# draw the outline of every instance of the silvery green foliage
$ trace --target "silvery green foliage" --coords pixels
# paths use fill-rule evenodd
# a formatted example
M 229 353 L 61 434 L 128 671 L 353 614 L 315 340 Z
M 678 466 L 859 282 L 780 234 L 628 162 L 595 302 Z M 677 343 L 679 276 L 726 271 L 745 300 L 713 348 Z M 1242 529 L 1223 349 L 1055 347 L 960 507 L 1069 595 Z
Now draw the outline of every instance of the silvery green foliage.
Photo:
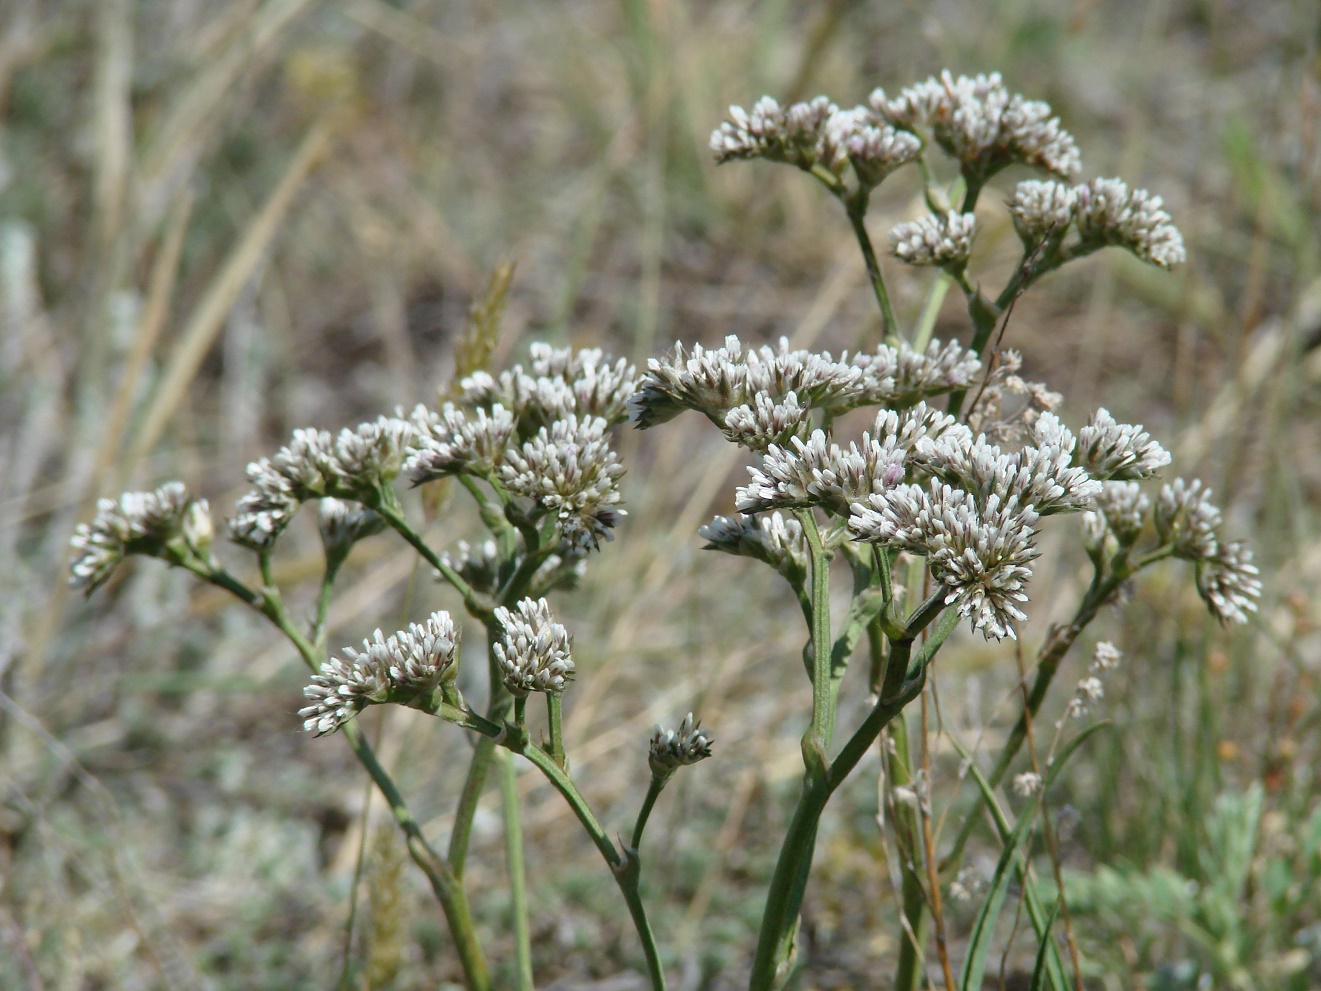
M 446 611 L 432 613 L 425 624 L 415 624 L 386 638 L 378 628 L 371 639 L 364 640 L 361 652 L 349 646 L 325 663 L 304 690 L 304 695 L 312 703 L 299 711 L 307 731 L 322 735 L 335 731 L 369 705 L 390 702 L 425 701 L 453 671 L 461 635 Z
M 667 729 L 658 724 L 654 727 L 649 746 L 649 764 L 653 777 L 664 780 L 674 773 L 679 767 L 695 764 L 710 756 L 714 738 L 709 731 L 700 727 L 700 723 L 690 711 L 677 729 Z
M 560 694 L 565 690 L 575 671 L 571 656 L 572 638 L 563 626 L 553 621 L 548 602 L 543 598 L 521 600 L 513 610 L 501 606 L 494 611 L 502 630 L 500 637 L 492 645 L 493 655 L 506 687 L 515 696 L 524 697 L 533 692 Z
M 975 214 L 950 211 L 943 214 L 929 214 L 914 221 L 897 225 L 890 232 L 890 250 L 895 257 L 913 266 L 938 266 L 958 270 L 966 265 L 970 256 L 976 225 Z
M 133 554 L 161 557 L 179 564 L 181 554 L 191 554 L 203 559 L 209 555 L 214 530 L 206 500 L 191 497 L 182 482 L 171 481 L 150 492 L 126 492 L 117 500 L 99 499 L 96 516 L 89 523 L 78 525 L 71 540 L 70 584 L 89 595 L 107 580 L 124 557 Z M 182 541 L 182 548 L 170 545 Z
M 1081 157 L 1075 141 L 1061 126 L 1048 104 L 1008 92 L 999 74 L 953 77 L 947 69 L 941 75 L 902 89 L 895 97 L 888 97 L 881 88 L 874 91 L 868 101 L 873 113 L 893 126 L 918 133 L 928 133 L 949 154 L 959 161 L 965 176 L 981 182 L 1013 163 L 1033 166 L 1067 178 L 1081 170 Z

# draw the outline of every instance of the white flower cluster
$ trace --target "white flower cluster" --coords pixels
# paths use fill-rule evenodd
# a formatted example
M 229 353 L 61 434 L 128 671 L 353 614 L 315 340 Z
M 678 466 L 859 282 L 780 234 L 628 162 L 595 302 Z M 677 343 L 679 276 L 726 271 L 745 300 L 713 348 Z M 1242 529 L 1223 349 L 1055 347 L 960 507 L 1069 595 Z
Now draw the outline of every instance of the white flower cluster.
M 1074 187 L 1055 181 L 1030 180 L 1019 183 L 1008 202 L 1009 209 L 1021 238 L 1029 248 L 1048 238 L 1061 243 L 1071 226 L 1077 231 L 1078 242 L 1068 249 L 1074 257 L 1109 245 L 1125 248 L 1142 260 L 1168 270 L 1186 258 L 1181 232 L 1174 225 L 1159 196 L 1153 196 L 1144 189 L 1133 189 L 1117 178 L 1100 178 Z
M 662 780 L 671 776 L 679 767 L 693 765 L 710 756 L 713 738 L 709 731 L 701 728 L 699 723 L 690 711 L 677 729 L 665 729 L 659 724 L 654 727 L 649 746 L 649 765 L 653 777 Z
M 1197 479 L 1190 483 L 1182 479 L 1176 479 L 1163 487 L 1155 507 L 1155 526 L 1163 542 L 1172 545 L 1175 555 L 1195 562 L 1198 588 L 1211 613 L 1222 622 L 1247 623 L 1248 614 L 1256 611 L 1262 588 L 1251 549 L 1243 542 L 1225 542 L 1219 537 L 1222 520 L 1220 510 L 1209 501 L 1211 493 Z
M 343 555 L 359 540 L 382 531 L 386 524 L 376 513 L 352 501 L 326 497 L 319 501 L 319 530 L 328 555 Z
M 201 557 L 208 556 L 213 529 L 207 501 L 191 497 L 182 482 L 171 481 L 150 492 L 126 492 L 118 500 L 100 499 L 94 519 L 77 527 L 70 543 L 75 555 L 70 560 L 70 585 L 84 591 L 88 596 L 107 580 L 125 556 L 135 554 L 173 558 L 169 543 L 182 537 L 188 551 Z
M 499 402 L 488 408 L 465 409 L 447 402 L 438 413 L 419 405 L 412 415 L 417 428 L 416 446 L 409 453 L 404 463 L 404 473 L 416 485 L 448 476 L 466 474 L 489 477 L 503 460 L 506 447 L 514 434 L 517 424 L 513 413 Z
M 426 701 L 448 675 L 452 677 L 460 640 L 460 632 L 446 611 L 432 613 L 425 625 L 414 624 L 387 637 L 378 629 L 371 640 L 364 640 L 362 652 L 348 647 L 325 663 L 304 690 L 304 695 L 312 703 L 299 711 L 307 731 L 322 735 L 335 731 L 372 703 Z
M 539 430 L 537 435 L 519 447 L 510 447 L 500 468 L 501 480 L 510 493 L 530 498 L 540 510 L 556 515 L 561 534 L 570 545 L 581 550 L 595 550 L 601 541 L 613 539 L 612 530 L 625 512 L 617 507 L 623 499 L 617 484 L 624 471 L 606 436 L 608 425 L 604 419 L 571 415 Z
M 1047 103 L 1028 100 L 1005 89 L 1000 74 L 953 77 L 947 69 L 940 75 L 906 88 L 890 99 L 881 88 L 874 91 L 868 101 L 876 116 L 896 127 L 912 131 L 930 131 L 935 141 L 961 164 L 965 176 L 981 182 L 1013 163 L 1036 167 L 1067 178 L 1081 170 L 1081 157 L 1075 141 L 1062 127 Z
M 737 556 L 752 557 L 769 564 L 782 574 L 804 575 L 808 573 L 810 562 L 810 551 L 799 521 L 778 511 L 764 514 L 740 514 L 735 518 L 720 516 L 699 528 L 698 535 L 708 542 L 703 549 L 717 550 Z
M 958 270 L 966 265 L 970 256 L 976 224 L 975 215 L 951 211 L 945 214 L 930 214 L 913 221 L 897 225 L 890 232 L 891 254 L 913 266 L 939 266 Z
M 969 385 L 980 366 L 977 356 L 954 343 L 933 342 L 922 352 L 903 344 L 896 348 L 881 344 L 875 351 L 834 359 L 830 353 L 791 350 L 785 338 L 776 346 L 746 347 L 732 335 L 721 348 L 707 349 L 695 344 L 690 351 L 679 341 L 670 356 L 650 359 L 639 391 L 628 401 L 630 420 L 641 430 L 672 419 L 686 409 L 698 411 L 724 430 L 731 440 L 758 451 L 783 441 L 774 436 L 805 438 L 808 432 L 807 411 L 820 410 L 830 418 L 867 405 L 904 406 Z
M 492 651 L 506 687 L 516 696 L 524 697 L 533 692 L 561 694 L 576 671 L 571 656 L 572 638 L 563 626 L 553 621 L 547 601 L 542 598 L 538 600 L 526 599 L 518 602 L 514 610 L 501 606 L 494 611 L 503 630 L 501 637 L 492 644 Z
M 375 421 L 342 430 L 337 437 L 324 430 L 296 429 L 289 444 L 274 456 L 248 464 L 247 476 L 254 488 L 241 497 L 229 525 L 234 541 L 257 550 L 268 550 L 295 515 L 303 501 L 331 496 L 373 502 L 378 488 L 389 484 L 399 473 L 408 447 L 413 443 L 415 432 L 413 425 L 397 417 L 380 417 Z
M 776 508 L 801 508 L 817 504 L 842 514 L 853 501 L 903 481 L 906 452 L 890 443 L 865 435 L 861 447 L 852 441 L 846 450 L 830 441 L 823 430 L 817 429 L 806 442 L 794 437 L 791 447 L 770 446 L 758 465 L 748 468 L 753 480 L 737 491 L 736 506 L 743 513 L 755 513 Z
M 626 402 L 636 389 L 636 369 L 624 359 L 613 360 L 600 349 L 555 348 L 539 341 L 531 345 L 529 367 L 516 366 L 496 376 L 479 372 L 461 381 L 461 405 L 489 408 L 497 404 L 511 412 L 523 434 L 572 414 L 599 417 L 614 425 L 626 418 Z
M 895 170 L 919 158 L 922 144 L 916 136 L 889 125 L 866 106 L 842 110 L 824 96 L 784 107 L 767 95 L 747 111 L 737 105 L 729 107 L 729 119 L 711 134 L 710 146 L 719 164 L 735 159 L 762 159 L 790 164 L 805 169 L 821 168 L 840 178 L 851 163 L 859 185 L 869 190 Z
M 1150 500 L 1142 491 L 1138 482 L 1106 482 L 1096 497 L 1094 509 L 1084 514 L 1084 534 L 1089 547 L 1102 549 L 1107 535 L 1112 535 L 1119 547 L 1131 547 L 1140 535 L 1151 506 Z

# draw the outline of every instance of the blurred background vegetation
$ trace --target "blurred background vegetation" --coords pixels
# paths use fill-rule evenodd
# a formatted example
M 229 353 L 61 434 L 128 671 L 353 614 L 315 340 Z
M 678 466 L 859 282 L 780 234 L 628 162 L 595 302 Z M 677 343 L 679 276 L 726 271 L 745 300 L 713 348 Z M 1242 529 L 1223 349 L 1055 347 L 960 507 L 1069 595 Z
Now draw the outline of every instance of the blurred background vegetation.
M 1010 88 L 1051 103 L 1082 148 L 1086 176 L 1117 175 L 1162 195 L 1189 243 L 1189 264 L 1166 276 L 1114 251 L 1068 269 L 1019 302 L 1007 340 L 1026 354 L 1026 374 L 1066 393 L 1065 419 L 1076 427 L 1097 404 L 1145 425 L 1175 453 L 1174 470 L 1211 483 L 1236 533 L 1254 540 L 1268 589 L 1259 621 L 1242 633 L 1213 628 L 1177 565 L 1159 569 L 1092 630 L 1126 651 L 1100 714 L 1116 722 L 1079 756 L 1053 804 L 1066 826 L 1065 863 L 1078 881 L 1075 923 L 1095 988 L 1321 988 L 1321 540 L 1321 7 L 1312 0 L 953 0 L 793 4 L 778 0 L 397 0 L 3 0 L 0 20 L 0 988 L 333 988 L 349 963 L 352 987 L 432 988 L 457 975 L 439 914 L 379 817 L 345 747 L 304 736 L 295 717 L 305 673 L 274 632 L 155 561 L 128 567 L 90 604 L 65 589 L 66 541 L 98 497 L 181 477 L 226 514 L 243 488 L 243 467 L 305 424 L 333 429 L 435 396 L 470 304 L 501 257 L 518 263 L 497 364 L 516 359 L 529 338 L 605 348 L 638 361 L 675 341 L 774 340 L 838 349 L 875 339 L 879 323 L 842 213 L 802 176 L 760 164 L 714 170 L 705 142 L 729 103 L 828 94 L 843 105 L 938 72 L 1002 71 Z M 698 554 L 697 525 L 730 508 L 742 467 L 714 431 L 683 420 L 662 432 L 624 437 L 630 515 L 565 611 L 576 634 L 580 679 L 566 700 L 575 773 L 612 828 L 624 829 L 644 790 L 646 730 L 695 707 L 717 734 L 717 759 L 680 778 L 653 821 L 648 869 L 658 931 L 683 989 L 738 987 L 797 764 L 805 695 L 798 659 L 803 635 L 788 592 L 748 563 Z M 539 983 L 627 990 L 639 951 L 592 850 L 555 795 L 524 774 Z M 892 875 L 876 823 L 876 789 L 858 780 L 828 816 L 805 918 L 803 988 L 883 987 L 898 936 Z M 354 552 L 332 616 L 334 646 L 450 604 L 403 546 L 381 536 Z M 452 728 L 382 706 L 367 725 L 432 833 L 443 836 L 467 742 Z M 1012 713 L 1013 649 L 965 639 L 945 649 L 937 679 L 943 723 L 991 754 Z M 508 947 L 495 807 L 482 818 L 470 886 L 496 961 Z M 1035 580 L 1028 652 L 1075 598 L 1086 572 L 1080 552 Z M 282 582 L 312 575 L 320 554 L 313 525 L 301 518 L 277 565 Z M 901 173 L 873 203 L 873 236 L 916 211 L 917 182 Z M 991 273 L 1013 264 L 1016 242 L 1003 210 L 980 234 L 974 264 Z M 926 282 L 890 267 L 898 308 L 912 319 Z M 957 760 L 937 737 L 936 790 L 955 796 Z M 452 543 L 471 521 L 457 507 L 432 526 L 434 544 Z M 1006 985 L 1033 949 L 1005 940 Z M 952 300 L 937 336 L 968 335 Z M 354 890 L 359 907 L 351 940 L 344 936 Z

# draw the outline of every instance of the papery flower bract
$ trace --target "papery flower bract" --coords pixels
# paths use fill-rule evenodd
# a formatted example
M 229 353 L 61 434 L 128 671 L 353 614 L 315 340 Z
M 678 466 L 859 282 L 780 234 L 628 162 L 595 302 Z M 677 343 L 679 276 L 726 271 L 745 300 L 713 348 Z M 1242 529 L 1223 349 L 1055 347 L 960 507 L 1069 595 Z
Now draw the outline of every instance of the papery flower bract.
M 1105 482 L 1096 498 L 1096 508 L 1084 515 L 1084 527 L 1090 543 L 1099 547 L 1107 532 L 1113 535 L 1118 544 L 1123 547 L 1131 546 L 1137 539 L 1141 532 L 1152 504 L 1137 482 Z
M 1007 205 L 1021 239 L 1029 248 L 1047 237 L 1063 237 L 1073 220 L 1077 206 L 1077 194 L 1073 187 L 1055 180 L 1026 180 L 1018 183 Z
M 118 500 L 102 499 L 98 501 L 96 514 L 90 522 L 76 527 L 70 544 L 76 555 L 70 560 L 70 586 L 83 590 L 88 597 L 107 580 L 124 557 L 133 553 L 174 559 L 166 545 L 180 535 L 195 554 L 204 555 L 208 552 L 212 526 L 206 501 L 192 498 L 182 482 L 171 481 L 150 492 L 125 492 Z
M 899 224 L 890 230 L 890 252 L 898 259 L 914 266 L 939 266 L 957 269 L 965 266 L 970 256 L 976 225 L 975 214 L 951 211 L 945 214 L 927 214 L 914 221 Z
M 541 429 L 536 436 L 518 448 L 510 447 L 499 470 L 502 482 L 510 492 L 531 499 L 540 510 L 555 516 L 562 535 L 566 541 L 584 550 L 596 550 L 602 540 L 613 540 L 612 532 L 623 512 L 617 505 L 623 500 L 617 482 L 624 472 L 606 437 L 607 422 L 600 418 L 570 416 Z
M 332 487 L 346 494 L 363 494 L 369 497 L 377 487 L 389 485 L 400 472 L 406 450 L 414 441 L 415 427 L 407 421 L 397 417 L 381 417 L 376 420 L 342 430 L 335 440 Z
M 752 481 L 736 492 L 736 506 L 741 512 L 749 513 L 778 508 L 797 508 L 816 505 L 841 514 L 847 513 L 850 503 L 882 487 L 903 482 L 906 452 L 864 439 L 862 448 L 853 442 L 846 450 L 829 441 L 823 430 L 815 430 L 806 442 L 793 437 L 790 448 L 771 444 L 758 465 L 748 467 Z
M 981 507 L 971 493 L 933 479 L 928 486 L 902 485 L 877 493 L 853 505 L 848 525 L 855 538 L 904 549 L 927 558 L 933 577 L 948 589 L 946 601 L 988 638 L 1016 637 L 1014 622 L 1027 618 L 1017 604 L 1026 601 L 1025 585 L 1032 573 L 1030 565 L 1037 555 L 1033 542 L 1038 514 L 1031 506 L 1022 506 L 1015 497 L 1004 500 L 992 493 Z
M 690 711 L 677 729 L 666 729 L 658 724 L 653 729 L 649 745 L 649 765 L 653 777 L 663 780 L 672 775 L 679 767 L 692 765 L 710 757 L 713 737 L 709 731 L 700 727 L 700 723 Z
M 783 107 L 771 97 L 765 95 L 748 111 L 739 106 L 729 107 L 729 119 L 711 134 L 710 146 L 720 164 L 731 160 L 760 158 L 808 169 L 819 164 L 837 175 L 846 161 L 843 152 L 828 133 L 827 123 L 838 108 L 824 96 Z
M 320 500 L 318 521 L 320 534 L 328 556 L 332 557 L 345 554 L 359 540 L 382 531 L 386 525 L 384 520 L 376 513 L 355 502 L 326 497 Z
M 1076 225 L 1083 244 L 1091 246 L 1114 245 L 1128 249 L 1139 258 L 1165 269 L 1184 262 L 1186 255 L 1181 234 L 1166 211 L 1159 196 L 1153 196 L 1143 189 L 1131 189 L 1120 179 L 1095 179 L 1076 188 Z
M 492 651 L 504 683 L 512 694 L 522 697 L 532 692 L 563 693 L 574 674 L 574 664 L 571 657 L 572 638 L 563 626 L 553 621 L 547 601 L 543 598 L 538 600 L 526 599 L 518 602 L 514 610 L 499 606 L 494 613 L 503 630 L 501 637 L 492 644 Z

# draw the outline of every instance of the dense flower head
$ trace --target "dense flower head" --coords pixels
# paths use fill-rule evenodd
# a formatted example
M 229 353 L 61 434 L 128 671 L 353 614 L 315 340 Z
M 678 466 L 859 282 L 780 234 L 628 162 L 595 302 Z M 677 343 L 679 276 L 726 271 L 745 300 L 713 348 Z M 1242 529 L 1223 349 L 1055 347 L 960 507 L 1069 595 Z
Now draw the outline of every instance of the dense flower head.
M 1128 249 L 1141 259 L 1167 269 L 1184 262 L 1186 255 L 1181 234 L 1174 225 L 1159 196 L 1153 196 L 1144 189 L 1131 189 L 1120 179 L 1094 179 L 1076 188 L 1076 222 L 1079 235 L 1085 245 L 1114 245 Z
M 680 767 L 694 764 L 710 756 L 713 738 L 710 732 L 700 727 L 700 723 L 690 711 L 677 729 L 667 729 L 658 724 L 653 729 L 649 747 L 649 765 L 654 778 L 666 779 Z
M 638 386 L 636 368 L 624 359 L 615 360 L 600 349 L 555 348 L 539 341 L 531 346 L 528 368 L 518 365 L 495 376 L 483 370 L 465 378 L 460 383 L 460 405 L 489 409 L 499 404 L 517 420 L 519 436 L 527 437 L 540 427 L 573 414 L 600 417 L 613 425 L 626 417 L 626 402 Z
M 976 225 L 975 214 L 951 211 L 943 214 L 927 214 L 914 221 L 899 224 L 890 231 L 890 252 L 897 258 L 911 265 L 963 268 L 970 257 Z
M 830 418 L 869 404 L 898 408 L 969 385 L 981 365 L 976 355 L 954 342 L 933 341 L 921 352 L 904 343 L 896 347 L 886 345 L 852 356 L 792 349 L 784 338 L 775 346 L 746 347 L 732 335 L 721 348 L 687 347 L 680 341 L 669 356 L 651 359 L 638 392 L 629 400 L 630 418 L 640 430 L 667 421 L 686 409 L 697 410 L 723 429 L 732 439 L 747 446 L 777 442 L 784 447 L 789 435 L 806 437 L 806 411 L 819 410 Z M 771 435 L 782 428 L 785 439 L 775 441 Z M 731 428 L 729 414 L 741 408 Z
M 318 524 L 323 543 L 328 555 L 344 554 L 359 540 L 382 531 L 386 524 L 378 514 L 353 501 L 327 497 L 320 500 Z
M 447 402 L 438 413 L 419 405 L 412 414 L 416 430 L 414 445 L 404 462 L 403 469 L 409 480 L 417 484 L 452 475 L 465 474 L 488 477 L 502 464 L 507 446 L 517 427 L 513 413 L 501 404 L 495 403 L 488 408 L 465 409 Z
M 374 486 L 387 485 L 399 474 L 407 450 L 414 440 L 415 429 L 413 425 L 400 417 L 382 417 L 374 421 L 343 429 L 336 438 L 332 466 L 336 487 L 350 491 L 370 491 Z
M 724 434 L 730 441 L 754 451 L 764 451 L 772 445 L 786 445 L 794 438 L 805 438 L 811 430 L 809 411 L 799 403 L 797 394 L 790 390 L 779 403 L 767 393 L 758 393 L 751 404 L 745 404 L 731 409 L 725 418 Z
M 698 535 L 708 542 L 703 549 L 716 550 L 738 556 L 752 557 L 769 564 L 785 576 L 806 574 L 810 564 L 810 550 L 800 522 L 796 519 L 778 512 L 757 514 L 740 514 L 736 517 L 717 516 L 709 523 L 699 528 Z
M 602 418 L 570 416 L 540 429 L 537 435 L 519 447 L 510 447 L 499 470 L 502 483 L 513 494 L 530 499 L 539 511 L 555 516 L 562 535 L 570 544 L 585 550 L 596 550 L 601 541 L 614 539 L 612 532 L 623 512 L 617 505 L 623 500 L 617 484 L 624 471 L 606 436 L 608 425 Z
M 844 161 L 843 154 L 826 125 L 838 108 L 825 96 L 783 107 L 773 98 L 765 95 L 749 111 L 737 105 L 729 107 L 729 118 L 711 135 L 710 146 L 719 164 L 735 159 L 759 158 L 791 164 L 807 170 L 818 164 L 838 173 Z
M 1014 623 L 1026 618 L 1018 604 L 1027 600 L 1025 586 L 1032 573 L 1031 563 L 1037 555 L 1034 543 L 1037 512 L 1014 497 L 1003 499 L 995 493 L 980 502 L 969 492 L 932 479 L 926 486 L 915 484 L 895 486 L 854 505 L 848 526 L 856 538 L 903 549 L 927 558 L 933 577 L 946 588 L 946 601 L 988 638 L 1016 637 Z
M 209 550 L 212 528 L 207 500 L 192 498 L 182 482 L 171 481 L 150 492 L 125 492 L 118 500 L 102 499 L 98 501 L 96 514 L 90 522 L 77 527 L 70 543 L 75 555 L 70 562 L 70 585 L 89 595 L 107 580 L 126 555 L 139 554 L 171 558 L 168 542 L 181 537 L 192 553 L 205 556 Z
M 295 429 L 289 443 L 273 456 L 249 463 L 246 474 L 253 488 L 239 498 L 234 515 L 228 520 L 232 539 L 242 545 L 258 551 L 270 550 L 305 500 L 323 497 L 330 491 L 338 471 L 335 453 L 335 440 L 329 432 L 313 429 Z
M 815 430 L 806 442 L 794 436 L 788 448 L 771 444 L 758 465 L 748 467 L 752 482 L 738 490 L 735 503 L 741 512 L 750 513 L 779 508 L 798 508 L 816 505 L 841 514 L 847 513 L 850 503 L 876 490 L 902 482 L 905 474 L 905 451 L 865 438 L 862 446 L 851 442 L 847 449 L 830 441 L 823 430 Z
M 369 705 L 379 703 L 425 701 L 447 676 L 452 676 L 461 634 L 446 611 L 432 613 L 425 624 L 414 624 L 387 637 L 378 628 L 371 639 L 364 640 L 361 652 L 349 646 L 325 663 L 304 690 L 304 695 L 312 703 L 299 711 L 305 730 L 321 735 L 335 731 Z
M 1045 102 L 1028 100 L 1005 89 L 1000 74 L 955 77 L 946 69 L 938 79 L 934 77 L 904 89 L 891 99 L 879 88 L 869 98 L 869 106 L 882 119 L 905 130 L 930 131 L 937 143 L 960 163 L 965 176 L 980 182 L 1007 166 L 1016 163 L 1039 168 L 1067 178 L 1081 169 L 1081 158 L 1076 144 Z
M 1049 236 L 1063 237 L 1074 219 L 1078 201 L 1077 192 L 1071 185 L 1054 180 L 1026 180 L 1018 183 L 1007 204 L 1016 228 L 1025 244 L 1032 245 Z
M 1117 422 L 1106 409 L 1100 408 L 1094 414 L 1088 424 L 1079 431 L 1075 463 L 1085 468 L 1094 478 L 1121 481 L 1154 478 L 1159 470 L 1169 464 L 1172 458 L 1167 451 L 1151 438 L 1141 425 L 1122 424 Z
M 1100 548 L 1107 534 L 1112 535 L 1121 548 L 1130 546 L 1139 538 L 1151 508 L 1151 501 L 1142 491 L 1138 482 L 1104 482 L 1096 498 L 1095 508 L 1084 514 L 1084 533 L 1089 545 Z
M 880 119 L 868 107 L 858 107 L 851 110 L 837 110 L 827 122 L 827 133 L 834 146 L 843 150 L 852 166 L 862 188 L 873 188 L 897 169 L 918 159 L 922 149 L 921 141 L 914 134 L 894 127 Z
M 1190 482 L 1182 478 L 1177 478 L 1162 487 L 1155 507 L 1155 524 L 1162 542 L 1172 546 L 1176 555 L 1195 560 L 1211 559 L 1218 551 L 1218 534 L 1222 521 L 1221 511 L 1210 500 L 1212 492 L 1196 479 Z
M 1200 562 L 1197 571 L 1198 589 L 1212 615 L 1222 623 L 1244 624 L 1257 609 L 1262 590 L 1262 584 L 1258 577 L 1260 571 L 1253 562 L 1253 552 L 1244 542 L 1220 542 L 1215 553 Z
M 501 637 L 492 644 L 492 651 L 506 687 L 516 696 L 524 697 L 532 692 L 563 693 L 574 674 L 574 664 L 571 657 L 572 639 L 565 627 L 553 621 L 547 600 L 543 598 L 537 600 L 525 599 L 517 603 L 514 609 L 499 606 L 494 612 L 502 628 Z

